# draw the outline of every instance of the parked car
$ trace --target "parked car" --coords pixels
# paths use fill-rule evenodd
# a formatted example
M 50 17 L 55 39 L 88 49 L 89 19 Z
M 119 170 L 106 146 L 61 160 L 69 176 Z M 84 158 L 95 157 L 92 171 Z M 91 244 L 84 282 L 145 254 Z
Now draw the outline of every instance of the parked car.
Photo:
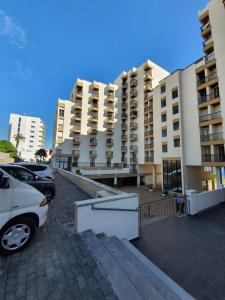
M 44 194 L 48 202 L 51 201 L 55 194 L 55 183 L 51 179 L 39 177 L 39 176 L 27 169 L 21 166 L 17 165 L 5 164 L 7 165 L 0 165 L 0 169 L 1 168 L 15 178 L 34 187 L 42 193 Z
M 45 223 L 47 218 L 48 206 L 45 196 L 34 188 L 14 178 L 0 168 L 0 254 L 6 255 L 13 254 L 22 250 L 30 243 L 37 229 Z
M 37 163 L 19 162 L 21 163 L 15 163 L 15 165 L 19 165 L 24 167 L 33 172 L 37 175 L 41 177 L 48 178 L 54 180 L 55 180 L 55 178 L 52 169 L 49 165 Z

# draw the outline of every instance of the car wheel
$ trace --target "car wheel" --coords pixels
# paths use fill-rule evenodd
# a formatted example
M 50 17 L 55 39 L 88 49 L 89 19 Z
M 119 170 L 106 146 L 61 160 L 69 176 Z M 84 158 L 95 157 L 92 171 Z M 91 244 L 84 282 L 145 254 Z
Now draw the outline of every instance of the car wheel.
M 14 254 L 26 248 L 31 241 L 35 233 L 36 229 L 35 224 L 32 220 L 32 219 L 24 217 L 20 217 L 7 224 L 3 228 L 0 232 L 0 253 L 4 255 L 7 255 Z
M 47 202 L 50 202 L 52 199 L 54 195 L 54 193 L 52 189 L 47 188 L 42 191 L 41 192 L 45 195 Z

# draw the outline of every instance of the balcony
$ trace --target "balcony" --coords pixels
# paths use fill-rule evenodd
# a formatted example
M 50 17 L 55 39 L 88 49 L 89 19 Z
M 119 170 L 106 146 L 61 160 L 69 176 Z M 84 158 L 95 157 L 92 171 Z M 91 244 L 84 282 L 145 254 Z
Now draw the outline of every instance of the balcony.
M 58 125 L 57 131 L 59 132 L 63 132 L 63 127 L 59 127 Z
M 145 162 L 154 162 L 154 157 L 152 156 L 148 157 L 145 157 Z
M 214 133 L 210 134 L 202 135 L 200 137 L 201 142 L 208 142 L 219 141 L 219 143 L 223 143 L 223 132 L 218 132 L 220 133 Z
M 153 78 L 152 77 L 152 73 L 149 73 L 145 74 L 143 79 L 144 79 L 145 82 L 148 82 L 152 80 Z
M 153 121 L 153 116 L 151 116 L 144 119 L 145 124 L 152 123 Z
M 121 135 L 121 140 L 122 142 L 126 142 L 127 140 L 127 135 Z
M 147 72 L 151 70 L 152 70 L 152 66 L 148 60 L 143 67 L 144 71 Z
M 106 151 L 106 158 L 113 158 L 113 151 Z
M 205 57 L 205 63 L 207 64 L 211 62 L 216 61 L 215 54 L 216 53 L 211 53 L 213 54 L 207 55 Z
M 144 134 L 145 137 L 150 136 L 154 135 L 153 134 L 153 130 L 148 130 L 150 131 L 145 131 Z
M 144 100 L 146 101 L 151 100 L 153 95 L 150 93 L 145 93 L 144 96 Z
M 114 103 L 115 98 L 114 97 L 114 93 L 108 93 L 107 95 L 106 102 L 109 103 Z
M 97 139 L 95 138 L 91 138 L 90 141 L 90 146 L 97 146 Z
M 211 93 L 207 95 L 199 96 L 198 101 L 198 103 L 199 105 L 207 102 L 210 101 L 217 99 L 220 97 L 219 88 L 215 88 L 213 93 Z
M 133 68 L 130 73 L 130 77 L 132 78 L 136 77 L 138 73 L 137 70 L 138 69 Z
M 98 133 L 98 129 L 97 126 L 92 126 L 94 127 L 89 128 L 87 133 L 90 134 L 97 134 Z
M 148 143 L 150 144 L 145 144 L 145 150 L 152 150 L 154 147 L 154 143 Z
M 122 156 L 121 161 L 122 163 L 127 164 L 127 158 L 123 157 Z
M 79 146 L 80 144 L 80 139 L 78 138 L 73 138 L 73 145 L 75 146 Z
M 208 21 L 207 23 L 201 26 L 201 32 L 203 32 L 210 26 L 210 22 Z
M 128 130 L 127 129 L 127 124 L 122 124 L 121 126 L 121 130 L 124 131 Z
M 123 83 L 122 81 L 122 88 L 124 89 L 128 88 L 128 84 L 125 80 Z
M 98 121 L 98 115 L 93 113 L 92 112 L 92 116 L 89 118 L 89 122 L 93 123 L 97 123 Z
M 130 125 L 130 130 L 137 130 L 138 126 L 137 122 L 131 122 Z
M 130 87 L 136 87 L 137 85 L 137 79 L 133 78 L 130 80 Z
M 130 108 L 137 108 L 138 102 L 137 104 L 137 100 L 132 99 L 130 102 Z
M 217 73 L 216 71 L 203 78 L 198 79 L 197 82 L 197 86 L 199 87 L 201 85 L 211 81 L 217 79 Z
M 73 157 L 79 157 L 80 155 L 80 150 L 74 150 L 73 153 Z
M 225 162 L 225 154 L 210 155 L 206 154 L 202 154 L 202 162 Z
M 114 105 L 110 104 L 109 103 L 105 109 L 106 112 L 110 112 L 113 113 L 114 111 Z
M 113 145 L 113 140 L 111 139 L 106 139 L 106 146 L 108 147 L 112 147 Z
M 97 91 L 94 92 L 93 91 L 90 97 L 91 100 L 99 100 L 99 92 Z
M 81 121 L 81 113 L 75 113 L 73 117 L 72 118 L 73 121 Z
M 127 152 L 127 146 L 121 146 L 121 152 Z
M 83 91 L 82 90 L 79 90 L 75 91 L 74 95 L 75 99 L 82 99 L 83 95 Z
M 107 128 L 106 133 L 106 135 L 113 135 L 113 129 L 111 128 Z
M 92 86 L 92 90 L 98 90 L 99 88 L 99 83 L 95 81 L 93 81 Z
M 90 157 L 95 158 L 93 157 L 97 157 L 97 151 L 95 150 L 90 150 L 89 153 Z
M 212 46 L 213 44 L 213 40 L 211 35 L 208 39 L 203 42 L 203 46 L 204 50 L 205 51 L 209 50 Z
M 73 105 L 72 108 L 75 109 L 80 109 L 81 111 L 82 107 L 82 101 L 80 100 L 75 100 Z
M 127 109 L 128 108 L 128 104 L 124 102 L 121 104 L 121 108 L 123 109 Z
M 130 119 L 136 119 L 137 117 L 137 111 L 131 111 L 130 114 Z
M 145 92 L 149 92 L 152 91 L 152 82 L 145 82 L 144 89 Z
M 132 164 L 136 164 L 137 162 L 137 158 L 135 157 L 130 157 L 130 163 Z
M 148 104 L 150 105 L 145 105 L 144 108 L 144 112 L 145 112 L 149 111 L 153 109 L 153 104 Z
M 109 116 L 103 121 L 107 124 L 113 124 L 114 122 L 114 116 Z
M 127 113 L 121 113 L 121 119 L 123 120 L 127 120 L 127 116 L 128 117 Z
M 130 93 L 130 97 L 133 98 L 137 97 L 137 90 L 135 89 L 131 89 Z
M 130 134 L 130 141 L 137 141 L 138 137 L 138 135 L 136 134 Z
M 222 118 L 220 110 L 219 112 L 215 112 L 215 113 L 208 114 L 201 116 L 199 116 L 199 121 L 200 123 L 205 122 L 213 121 L 215 122 L 210 122 L 210 124 L 220 123 L 222 122 Z
M 111 84 L 110 83 L 107 87 L 108 92 L 112 92 L 113 93 L 115 89 L 115 86 Z
M 122 92 L 122 99 L 127 99 L 128 95 L 128 93 L 126 92 Z
M 134 145 L 131 145 L 130 148 L 130 152 L 137 152 L 138 150 L 138 146 Z
M 92 111 L 97 112 L 98 110 L 98 102 L 95 101 L 91 101 L 90 105 L 91 105 L 89 109 L 89 111 Z
M 80 133 L 81 131 L 81 126 L 80 125 L 76 125 L 72 127 L 72 132 L 76 133 Z

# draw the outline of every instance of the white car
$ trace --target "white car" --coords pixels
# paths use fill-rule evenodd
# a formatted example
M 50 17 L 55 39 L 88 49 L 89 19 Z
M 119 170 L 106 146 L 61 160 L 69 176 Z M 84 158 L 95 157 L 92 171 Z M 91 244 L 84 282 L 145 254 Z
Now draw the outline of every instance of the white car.
M 40 177 L 49 178 L 47 179 L 55 180 L 55 178 L 52 169 L 49 165 L 45 164 L 38 163 L 20 162 L 21 163 L 16 163 L 16 164 L 24 167 L 33 172 Z
M 22 250 L 30 243 L 36 231 L 36 229 L 40 227 L 46 222 L 48 209 L 48 205 L 44 195 L 31 186 L 19 181 L 0 169 L 0 253 L 4 255 L 13 254 Z

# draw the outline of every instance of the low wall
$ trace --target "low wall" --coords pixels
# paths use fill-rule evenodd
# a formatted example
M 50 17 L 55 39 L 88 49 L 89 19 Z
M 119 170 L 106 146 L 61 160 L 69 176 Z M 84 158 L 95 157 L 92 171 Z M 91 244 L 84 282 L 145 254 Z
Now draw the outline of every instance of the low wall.
M 139 195 L 132 193 L 128 193 L 115 189 L 81 176 L 62 169 L 57 169 L 58 173 L 66 178 L 88 194 L 94 199 L 83 200 L 75 202 L 75 229 L 78 234 L 86 230 L 91 229 L 97 234 L 103 232 L 110 236 L 114 235 L 120 238 L 124 238 L 131 240 L 139 237 Z
M 187 201 L 188 207 L 188 214 L 190 215 L 194 215 L 198 213 L 216 205 L 220 203 L 225 201 L 225 189 L 219 189 L 217 190 L 206 192 L 195 194 L 191 194 L 193 195 L 189 196 Z
M 80 168 L 79 171 L 80 169 L 81 174 L 85 176 L 96 175 L 108 175 L 125 174 L 129 174 L 129 168 L 117 169 L 84 169 Z M 76 170 L 75 168 L 74 170 Z
M 11 158 L 9 153 L 6 153 L 0 152 L 0 162 L 1 164 L 12 163 L 14 162 L 14 158 Z

